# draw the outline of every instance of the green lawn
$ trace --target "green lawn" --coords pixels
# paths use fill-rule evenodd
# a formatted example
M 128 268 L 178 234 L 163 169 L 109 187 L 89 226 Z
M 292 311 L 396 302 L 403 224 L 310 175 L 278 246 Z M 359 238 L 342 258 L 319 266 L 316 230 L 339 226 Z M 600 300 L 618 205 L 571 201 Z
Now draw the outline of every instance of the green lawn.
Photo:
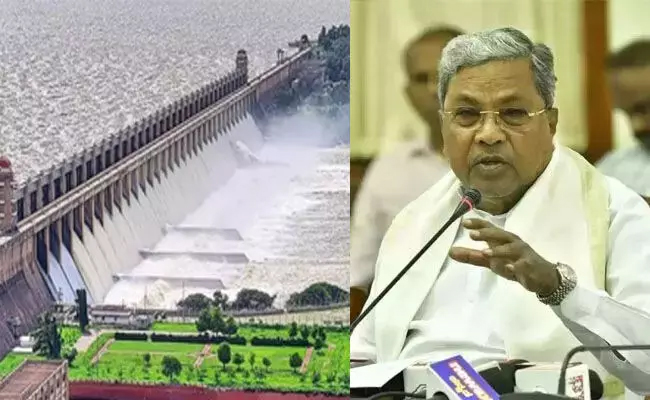
M 73 346 L 82 335 L 78 327 L 70 326 L 63 326 L 60 333 L 63 341 L 63 348 L 70 346 Z
M 30 354 L 11 352 L 0 361 L 0 378 L 3 378 L 14 370 L 26 359 L 42 359 L 44 358 L 34 354 Z M 74 345 L 81 336 L 81 333 L 77 327 L 64 326 L 60 328 L 60 332 L 63 343 L 63 348 Z
M 218 345 L 212 345 L 210 354 L 204 359 L 200 368 L 194 368 L 194 364 L 204 345 L 200 344 L 130 341 L 113 341 L 96 366 L 91 364 L 92 357 L 114 336 L 108 333 L 101 335 L 84 353 L 80 353 L 69 369 L 69 375 L 71 380 L 100 380 L 139 383 L 169 383 L 169 379 L 161 373 L 163 356 L 173 356 L 181 362 L 182 372 L 174 379 L 180 383 L 232 388 L 267 389 L 289 391 L 320 391 L 345 395 L 349 393 L 349 335 L 347 331 L 337 332 L 326 328 L 328 347 L 313 352 L 306 373 L 302 374 L 293 371 L 289 363 L 290 356 L 295 352 L 304 357 L 307 349 L 298 347 L 272 347 L 231 345 L 232 359 L 237 352 L 244 357 L 245 362 L 239 367 L 231 362 L 224 368 L 217 358 Z M 253 337 L 288 337 L 288 328 L 272 328 L 240 326 L 237 334 L 249 340 Z M 0 362 L 0 374 L 5 375 L 16 367 L 27 356 L 12 353 Z M 152 329 L 159 332 L 195 332 L 194 324 L 157 324 Z M 271 362 L 269 369 L 263 366 L 262 358 L 268 358 Z M 150 365 L 146 367 L 143 357 L 147 353 L 151 358 Z M 249 362 L 250 354 L 255 354 L 255 363 L 251 366 Z M 65 334 L 71 338 L 77 335 L 72 330 Z M 316 372 L 320 378 L 315 386 L 313 379 Z
M 282 337 L 287 336 L 288 328 L 279 328 L 277 329 L 270 327 L 261 328 L 248 326 L 244 324 L 240 324 L 237 334 L 250 339 L 255 336 L 262 337 L 275 337 L 280 336 Z M 196 326 L 194 323 L 167 323 L 155 322 L 151 329 L 156 332 L 177 333 L 197 333 Z
M 159 342 L 127 341 L 115 341 L 109 348 L 109 352 L 126 352 L 149 353 L 199 353 L 204 346 L 201 344 L 181 343 Z
M 225 368 L 216 355 L 219 345 L 211 345 L 211 354 L 204 358 L 200 368 L 194 368 L 194 363 L 205 345 L 197 344 L 131 341 L 114 341 L 97 366 L 73 365 L 70 373 L 71 379 L 93 379 L 135 382 L 169 383 L 169 379 L 162 374 L 162 358 L 166 355 L 175 357 L 182 363 L 182 371 L 176 380 L 182 383 L 237 388 L 261 388 L 290 391 L 321 391 L 342 394 L 348 394 L 349 366 L 349 335 L 346 331 L 338 332 L 327 329 L 327 347 L 318 351 L 313 351 L 306 373 L 302 374 L 294 372 L 289 363 L 289 359 L 292 354 L 297 353 L 304 358 L 307 349 L 298 347 L 276 347 L 231 345 L 232 359 L 237 352 L 242 355 L 245 361 L 241 366 L 237 366 L 231 361 Z M 253 337 L 288 337 L 289 327 L 264 327 L 243 325 L 239 327 L 237 334 L 249 340 Z M 156 323 L 151 330 L 158 332 L 196 332 L 195 324 Z M 151 357 L 150 366 L 145 365 L 143 356 L 148 353 Z M 267 358 L 272 362 L 268 370 L 263 364 L 263 358 Z M 320 374 L 318 384 L 314 386 L 313 379 L 315 373 Z M 250 354 L 255 354 L 255 363 L 251 366 L 249 362 Z
M 28 354 L 11 352 L 0 361 L 0 377 L 4 377 L 13 371 L 26 359 L 43 359 L 43 358 L 33 354 Z

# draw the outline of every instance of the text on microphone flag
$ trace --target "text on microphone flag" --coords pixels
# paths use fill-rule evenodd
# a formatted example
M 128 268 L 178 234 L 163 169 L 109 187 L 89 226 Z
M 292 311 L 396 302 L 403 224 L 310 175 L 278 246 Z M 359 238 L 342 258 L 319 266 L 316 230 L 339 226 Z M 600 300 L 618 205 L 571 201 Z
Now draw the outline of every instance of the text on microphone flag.
M 582 399 L 587 397 L 585 395 L 584 375 L 576 375 L 578 376 L 573 376 L 568 379 L 568 384 L 571 386 L 573 397 Z
M 432 363 L 428 366 L 435 375 L 436 375 L 452 390 L 461 398 L 475 400 L 497 400 L 500 398 L 498 394 L 485 380 L 462 356 L 458 355 L 448 359 Z

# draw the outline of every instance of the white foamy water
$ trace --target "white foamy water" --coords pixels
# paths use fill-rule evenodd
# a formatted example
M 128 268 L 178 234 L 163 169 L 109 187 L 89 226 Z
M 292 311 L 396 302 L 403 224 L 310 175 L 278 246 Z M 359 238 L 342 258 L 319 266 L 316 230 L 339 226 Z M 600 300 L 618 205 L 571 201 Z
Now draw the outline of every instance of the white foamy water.
M 101 301 L 111 289 L 116 279 L 124 278 L 124 274 L 131 274 L 134 267 L 141 263 L 145 265 L 153 261 L 148 259 L 143 263 L 142 251 L 151 250 L 163 236 L 164 229 L 167 224 L 178 224 L 185 215 L 198 207 L 211 191 L 223 184 L 235 173 L 237 164 L 231 143 L 238 141 L 250 149 L 258 150 L 262 143 L 262 136 L 252 118 L 248 116 L 229 132 L 220 136 L 218 141 L 207 144 L 199 155 L 180 161 L 181 166 L 162 174 L 159 180 L 155 178 L 153 187 L 149 182 L 145 184 L 146 195 L 139 187 L 137 197 L 132 195 L 129 202 L 123 201 L 121 208 L 114 207 L 112 215 L 105 211 L 102 224 L 96 218 L 92 230 L 84 224 L 82 240 L 74 234 L 72 245 L 74 262 L 92 298 Z M 148 275 L 154 290 L 153 299 L 157 298 L 154 294 L 175 287 L 175 281 L 154 284 L 156 276 L 170 277 L 166 270 L 158 268 Z M 216 286 L 206 282 L 208 288 L 213 289 L 220 287 L 220 283 Z M 58 271 L 54 271 L 60 286 L 66 283 L 56 275 Z M 199 259 L 209 264 L 210 259 Z M 77 283 L 72 289 L 81 287 Z
M 276 50 L 282 46 L 288 53 L 287 44 L 305 33 L 315 38 L 321 27 L 349 23 L 349 2 L 345 0 L 280 0 L 268 1 L 246 0 L 78 0 L 40 1 L 36 0 L 1 0 L 0 5 L 0 155 L 10 156 L 19 182 L 49 167 L 102 138 L 125 127 L 232 70 L 237 49 L 243 48 L 247 50 L 252 77 L 269 67 L 276 61 Z
M 258 151 L 253 151 L 256 161 L 243 168 L 238 168 L 230 178 L 206 196 L 201 204 L 178 225 L 204 229 L 198 230 L 171 230 L 153 247 L 152 254 L 112 288 L 105 297 L 104 303 L 145 305 L 149 307 L 173 307 L 182 297 L 196 291 L 211 296 L 220 281 L 225 287 L 225 292 L 233 297 L 240 288 L 256 288 L 278 296 L 278 305 L 282 305 L 289 295 L 319 281 L 327 281 L 346 288 L 349 281 L 349 148 L 325 148 L 314 144 L 314 138 L 328 134 L 318 130 L 319 124 L 299 119 L 289 119 L 275 129 L 282 131 L 290 128 L 294 133 L 289 139 L 273 135 L 276 139 L 267 143 Z M 245 254 L 250 262 L 225 263 L 214 258 L 215 253 Z M 243 241 L 227 239 L 217 229 L 238 229 Z M 260 134 L 250 120 L 233 130 Z M 198 157 L 212 169 L 219 169 L 222 161 L 216 158 Z M 188 167 L 187 175 L 193 174 Z M 304 137 L 295 136 L 295 131 Z
M 49 269 L 48 274 L 58 295 L 61 299 L 63 301 L 70 303 L 74 302 L 75 297 L 74 291 L 63 270 L 60 264 L 52 253 L 48 253 L 48 263 Z

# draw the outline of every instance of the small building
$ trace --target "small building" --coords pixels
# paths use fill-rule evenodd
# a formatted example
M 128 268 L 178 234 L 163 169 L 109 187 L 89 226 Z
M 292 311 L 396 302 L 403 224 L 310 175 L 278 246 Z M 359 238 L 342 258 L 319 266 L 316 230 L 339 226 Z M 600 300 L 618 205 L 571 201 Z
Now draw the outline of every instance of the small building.
M 16 353 L 30 354 L 33 353 L 33 348 L 35 344 L 35 339 L 31 336 L 21 336 L 20 335 L 18 347 L 17 345 L 12 351 Z
M 145 330 L 150 328 L 153 322 L 152 316 L 144 315 L 138 315 L 132 310 L 127 309 L 111 310 L 99 310 L 93 309 L 90 313 L 91 320 L 94 325 L 101 325 L 127 329 Z
M 19 367 L 0 382 L 0 400 L 69 400 L 69 394 L 67 361 L 63 360 L 49 361 L 26 360 Z

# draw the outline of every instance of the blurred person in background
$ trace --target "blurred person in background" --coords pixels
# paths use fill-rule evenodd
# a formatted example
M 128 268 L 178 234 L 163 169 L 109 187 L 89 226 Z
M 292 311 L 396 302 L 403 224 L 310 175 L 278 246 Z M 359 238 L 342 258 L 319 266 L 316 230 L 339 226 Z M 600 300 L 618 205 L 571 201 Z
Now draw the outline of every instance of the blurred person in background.
M 462 35 L 461 31 L 447 27 L 436 27 L 425 31 L 408 44 L 403 55 L 403 67 L 409 79 L 404 91 L 412 106 L 428 127 L 428 140 L 413 140 L 399 146 L 394 151 L 377 157 L 370 166 L 361 185 L 354 207 L 351 234 L 351 264 L 350 275 L 353 297 L 362 295 L 359 290 L 366 294 L 374 276 L 374 268 L 382 238 L 396 215 L 405 206 L 434 184 L 449 171 L 448 163 L 442 154 L 442 140 L 439 111 L 440 107 L 437 97 L 437 83 L 438 65 L 444 46 L 453 38 Z
M 614 107 L 623 111 L 629 119 L 637 142 L 632 148 L 613 150 L 597 163 L 597 167 L 604 173 L 620 180 L 627 186 L 647 199 L 650 194 L 650 39 L 644 39 L 633 42 L 610 56 L 609 63 L 611 87 Z

